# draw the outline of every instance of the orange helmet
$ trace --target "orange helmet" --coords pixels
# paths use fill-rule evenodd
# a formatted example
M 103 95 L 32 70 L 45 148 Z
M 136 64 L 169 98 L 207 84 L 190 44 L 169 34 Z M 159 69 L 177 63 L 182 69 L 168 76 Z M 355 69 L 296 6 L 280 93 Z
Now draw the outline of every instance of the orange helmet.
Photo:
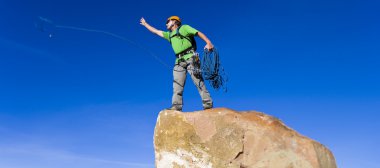
M 168 18 L 167 21 L 167 22 L 171 20 L 178 20 L 176 21 L 181 22 L 181 19 L 177 16 L 172 16 Z

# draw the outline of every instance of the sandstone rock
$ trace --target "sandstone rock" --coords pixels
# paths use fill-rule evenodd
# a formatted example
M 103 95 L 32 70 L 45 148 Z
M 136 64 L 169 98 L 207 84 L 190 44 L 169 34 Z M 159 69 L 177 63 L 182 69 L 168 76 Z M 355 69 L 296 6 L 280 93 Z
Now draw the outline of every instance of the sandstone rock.
M 247 112 L 238 112 L 224 108 L 218 108 L 209 110 L 196 112 L 181 112 L 169 110 L 161 111 L 158 117 L 155 129 L 154 142 L 156 165 L 157 168 L 337 168 L 333 154 L 323 145 L 306 137 L 301 135 L 283 124 L 280 120 L 265 114 L 258 112 L 251 111 Z

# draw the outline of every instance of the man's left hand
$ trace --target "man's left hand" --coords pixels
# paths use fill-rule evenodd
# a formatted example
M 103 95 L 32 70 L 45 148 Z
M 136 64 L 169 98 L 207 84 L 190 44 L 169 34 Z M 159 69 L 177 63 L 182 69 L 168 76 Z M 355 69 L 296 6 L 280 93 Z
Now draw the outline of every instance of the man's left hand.
M 214 47 L 212 43 L 207 43 L 205 47 L 203 48 L 208 50 L 211 51 Z

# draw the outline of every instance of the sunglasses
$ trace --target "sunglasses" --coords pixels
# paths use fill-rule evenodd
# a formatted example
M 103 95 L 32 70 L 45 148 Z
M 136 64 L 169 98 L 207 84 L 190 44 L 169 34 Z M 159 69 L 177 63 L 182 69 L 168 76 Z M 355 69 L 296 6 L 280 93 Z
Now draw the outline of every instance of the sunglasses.
M 172 20 L 167 20 L 166 23 L 167 24 L 171 21 L 175 19 L 170 19 Z

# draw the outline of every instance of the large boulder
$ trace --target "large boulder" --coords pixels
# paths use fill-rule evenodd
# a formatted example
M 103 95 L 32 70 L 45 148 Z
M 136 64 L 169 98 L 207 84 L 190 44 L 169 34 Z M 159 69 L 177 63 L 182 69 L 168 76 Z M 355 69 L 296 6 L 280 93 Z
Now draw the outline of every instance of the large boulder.
M 170 110 L 164 110 L 160 112 L 156 124 L 154 138 L 155 158 L 156 168 L 337 168 L 333 155 L 325 146 L 298 133 L 285 125 L 279 120 L 263 113 L 251 111 L 245 112 L 238 112 L 224 108 L 218 108 L 209 110 L 194 112 L 182 112 Z

